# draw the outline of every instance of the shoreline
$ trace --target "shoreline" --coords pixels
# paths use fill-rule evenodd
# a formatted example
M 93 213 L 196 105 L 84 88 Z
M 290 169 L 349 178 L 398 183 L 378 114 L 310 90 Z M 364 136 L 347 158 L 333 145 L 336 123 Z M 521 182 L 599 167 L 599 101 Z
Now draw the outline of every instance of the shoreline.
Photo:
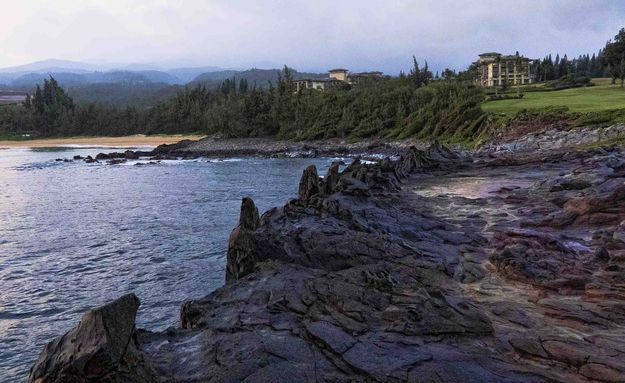
M 97 371 L 118 382 L 189 381 L 265 381 L 274 375 L 293 382 L 326 381 L 424 381 L 454 382 L 469 378 L 476 381 L 511 382 L 578 381 L 617 381 L 625 372 L 625 352 L 619 345 L 625 316 L 622 312 L 625 250 L 625 213 L 617 208 L 625 199 L 624 146 L 515 153 L 510 156 L 464 155 L 435 144 L 424 150 L 410 149 L 398 160 L 366 165 L 356 160 L 340 173 L 336 162 L 322 179 L 312 165 L 301 176 L 298 197 L 261 215 L 249 197 L 242 200 L 239 224 L 230 234 L 227 256 L 225 285 L 202 298 L 185 302 L 180 310 L 181 327 L 153 332 L 134 327 L 140 300 L 132 293 L 86 313 L 77 327 L 48 344 L 31 370 L 29 381 L 60 381 L 65 376 L 93 376 L 75 360 L 90 360 Z
M 419 149 L 425 149 L 433 142 L 415 139 L 395 140 L 373 139 L 364 139 L 353 142 L 342 139 L 330 139 L 309 141 L 283 140 L 269 137 L 243 138 L 222 138 L 214 136 L 173 136 L 161 136 L 167 140 L 150 151 L 136 151 L 132 153 L 103 153 L 103 159 L 140 156 L 151 157 L 156 160 L 163 159 L 192 159 L 200 157 L 216 158 L 231 157 L 290 157 L 309 158 L 322 156 L 333 157 L 360 157 L 364 159 L 379 160 L 387 157 L 394 158 L 412 147 Z M 552 127 L 544 127 L 536 131 L 523 134 L 497 138 L 490 141 L 472 145 L 458 143 L 454 144 L 444 143 L 448 148 L 460 153 L 474 153 L 509 154 L 519 152 L 548 151 L 587 146 L 607 146 L 624 142 L 625 138 L 625 124 L 615 124 L 608 127 L 590 127 L 568 130 L 556 129 Z M 137 136 L 141 138 L 134 142 L 139 142 L 146 136 Z M 156 142 L 158 138 L 148 137 Z
M 172 144 L 184 140 L 200 140 L 205 136 L 199 135 L 184 135 L 180 134 L 172 135 L 162 135 L 148 136 L 140 134 L 136 135 L 113 137 L 79 137 L 57 138 L 51 138 L 27 140 L 18 141 L 10 140 L 0 140 L 0 148 L 12 149 L 17 148 L 61 147 L 65 146 L 80 145 L 107 146 L 118 147 L 155 146 L 163 144 Z

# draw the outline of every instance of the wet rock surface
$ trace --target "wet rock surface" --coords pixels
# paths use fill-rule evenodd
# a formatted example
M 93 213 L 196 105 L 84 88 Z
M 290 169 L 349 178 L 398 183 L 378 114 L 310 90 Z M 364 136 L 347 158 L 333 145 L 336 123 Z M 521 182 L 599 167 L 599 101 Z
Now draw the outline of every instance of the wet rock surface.
M 204 298 L 186 302 L 181 309 L 181 328 L 155 333 L 134 330 L 131 344 L 109 371 L 122 371 L 129 354 L 145 362 L 148 372 L 167 382 L 263 382 L 267 381 L 318 382 L 382 381 L 387 382 L 617 382 L 625 380 L 625 241 L 625 149 L 618 147 L 553 152 L 461 155 L 437 144 L 424 150 L 410 149 L 397 161 L 384 160 L 373 166 L 356 160 L 341 172 L 337 162 L 322 179 L 311 166 L 303 174 L 297 198 L 260 216 L 252 200 L 243 199 L 239 226 L 230 235 L 226 285 Z M 30 376 L 39 371 L 65 371 L 72 365 L 57 357 L 73 349 L 62 339 L 45 350 Z M 127 381 L 142 381 L 144 376 L 131 370 Z M 51 374 L 45 381 L 64 381 Z

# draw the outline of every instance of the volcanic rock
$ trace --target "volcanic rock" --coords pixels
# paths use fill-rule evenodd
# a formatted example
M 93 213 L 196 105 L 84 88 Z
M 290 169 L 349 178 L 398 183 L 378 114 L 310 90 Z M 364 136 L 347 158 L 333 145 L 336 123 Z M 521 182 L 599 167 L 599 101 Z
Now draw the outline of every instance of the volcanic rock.
M 128 294 L 106 305 L 86 312 L 77 327 L 47 345 L 30 371 L 29 381 L 38 383 L 51 382 L 83 382 L 87 381 L 126 382 L 150 382 L 159 381 L 158 375 L 154 372 L 150 364 L 137 349 L 134 338 L 136 313 L 140 303 L 138 298 L 133 294 Z

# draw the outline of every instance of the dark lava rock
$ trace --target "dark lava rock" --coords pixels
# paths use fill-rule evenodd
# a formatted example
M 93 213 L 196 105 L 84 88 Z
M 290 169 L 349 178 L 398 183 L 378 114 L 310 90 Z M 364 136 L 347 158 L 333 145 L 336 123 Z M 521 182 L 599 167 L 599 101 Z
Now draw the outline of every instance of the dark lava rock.
M 139 159 L 139 154 L 134 152 L 135 151 L 128 150 L 124 152 L 124 157 L 125 159 L 129 159 L 133 160 L 134 159 Z
M 186 302 L 181 309 L 181 322 L 190 335 L 178 334 L 186 347 L 198 347 L 220 363 L 198 363 L 196 369 L 182 367 L 183 354 L 162 346 L 155 340 L 146 346 L 158 359 L 159 368 L 166 371 L 186 371 L 180 378 L 201 377 L 222 380 L 272 381 L 284 378 L 289 381 L 406 381 L 408 376 L 419 382 L 417 368 L 430 374 L 445 364 L 463 363 L 494 381 L 537 381 L 535 374 L 516 366 L 506 379 L 498 377 L 503 368 L 512 366 L 499 361 L 499 356 L 482 347 L 482 341 L 492 334 L 492 324 L 471 300 L 463 296 L 453 278 L 440 263 L 440 259 L 421 253 L 419 237 L 406 236 L 406 228 L 445 227 L 442 223 L 420 215 L 411 208 L 412 199 L 397 200 L 385 194 L 387 189 L 396 190 L 396 165 L 365 165 L 356 161 L 341 174 L 335 166 L 324 179 L 320 179 L 314 166 L 305 169 L 300 182 L 300 197 L 281 208 L 270 210 L 259 221 L 254 203 L 247 198 L 242 203 L 240 223 L 230 237 L 227 271 L 228 285 L 203 299 Z M 427 159 L 427 155 L 414 150 L 400 166 L 413 171 L 428 166 L 440 166 L 437 161 Z M 428 248 L 435 248 L 446 240 L 433 235 Z M 456 243 L 467 243 L 460 235 L 450 238 Z M 441 344 L 450 347 L 442 353 Z M 424 161 L 415 164 L 416 157 Z
M 595 259 L 598 261 L 602 262 L 606 262 L 610 260 L 610 256 L 608 251 L 607 251 L 605 247 L 600 247 L 595 253 Z
M 181 327 L 155 333 L 133 332 L 125 352 L 116 352 L 118 363 L 102 363 L 110 371 L 106 381 L 124 381 L 235 382 L 473 382 L 622 381 L 625 371 L 622 331 L 625 320 L 625 244 L 619 239 L 624 213 L 621 175 L 608 169 L 593 175 L 591 185 L 569 185 L 549 191 L 554 179 L 566 174 L 582 174 L 623 155 L 607 150 L 467 158 L 437 144 L 425 150 L 409 148 L 399 160 L 386 159 L 374 165 L 355 160 L 342 173 L 334 163 L 323 179 L 312 166 L 303 171 L 298 198 L 260 216 L 251 198 L 242 200 L 239 224 L 230 235 L 226 269 L 226 284 L 204 298 L 185 302 L 180 311 Z M 67 371 L 77 351 L 67 335 L 45 350 L 32 372 Z M 496 186 L 494 190 L 469 199 L 464 192 L 485 179 Z M 91 332 L 73 330 L 73 337 L 86 345 Z M 79 380 L 62 379 L 50 374 L 48 381 L 88 381 L 79 367 Z
M 226 281 L 237 279 L 252 272 L 255 264 L 255 241 L 254 232 L 260 224 L 259 213 L 252 199 L 245 197 L 242 201 L 240 215 L 239 224 L 230 234 L 227 258 Z
M 99 161 L 95 159 L 89 155 L 88 156 L 84 158 L 84 162 L 87 163 L 96 163 Z
M 169 155 L 175 152 L 182 150 L 195 141 L 189 140 L 182 140 L 178 142 L 173 144 L 163 144 L 156 147 L 150 154 L 154 156 L 159 155 Z
M 30 371 L 29 381 L 41 383 L 48 382 L 150 382 L 159 381 L 158 376 L 136 347 L 134 337 L 136 312 L 140 304 L 139 299 L 133 294 L 128 294 L 104 306 L 86 312 L 77 327 L 47 345 Z
M 304 170 L 299 185 L 299 190 L 298 195 L 300 200 L 307 201 L 314 195 L 318 194 L 320 191 L 319 182 L 319 178 L 316 167 L 313 164 Z
M 494 241 L 499 250 L 490 256 L 489 260 L 494 265 L 498 272 L 513 280 L 540 284 L 544 286 L 556 288 L 567 287 L 582 290 L 591 272 L 582 264 L 577 255 L 577 251 L 556 236 L 538 231 L 518 229 L 495 234 Z
M 339 178 L 340 177 L 339 172 L 340 163 L 335 161 L 331 164 L 325 177 L 324 178 L 324 193 L 328 195 L 336 191 Z

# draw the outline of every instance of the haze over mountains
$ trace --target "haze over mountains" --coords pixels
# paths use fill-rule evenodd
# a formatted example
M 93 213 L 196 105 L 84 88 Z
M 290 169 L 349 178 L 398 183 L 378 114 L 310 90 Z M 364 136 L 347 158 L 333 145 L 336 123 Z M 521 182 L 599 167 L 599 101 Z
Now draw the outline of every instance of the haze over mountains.
M 252 82 L 256 81 L 259 86 L 264 86 L 267 81 L 276 81 L 279 69 L 267 69 L 236 70 L 210 66 L 163 69 L 148 65 L 139 64 L 100 65 L 65 60 L 50 59 L 17 66 L 0 68 L 0 85 L 4 88 L 16 88 L 22 90 L 33 87 L 44 80 L 52 76 L 61 84 L 68 87 L 93 84 L 110 83 L 135 84 L 156 83 L 175 85 L 182 85 L 192 82 L 220 82 L 233 76 L 240 78 L 246 78 Z M 320 77 L 321 74 L 305 74 L 309 77 Z
M 212 66 L 184 67 L 164 69 L 146 64 L 92 64 L 66 60 L 51 59 L 18 66 L 0 68 L 0 90 L 32 92 L 37 84 L 41 84 L 52 76 L 78 102 L 100 102 L 117 106 L 133 106 L 146 107 L 176 94 L 182 87 L 200 84 L 210 88 L 218 87 L 226 78 L 246 79 L 251 86 L 264 87 L 268 86 L 269 82 L 276 83 L 281 69 L 253 69 L 241 70 L 229 69 Z M 293 70 L 293 78 L 326 78 L 326 73 L 301 73 Z

